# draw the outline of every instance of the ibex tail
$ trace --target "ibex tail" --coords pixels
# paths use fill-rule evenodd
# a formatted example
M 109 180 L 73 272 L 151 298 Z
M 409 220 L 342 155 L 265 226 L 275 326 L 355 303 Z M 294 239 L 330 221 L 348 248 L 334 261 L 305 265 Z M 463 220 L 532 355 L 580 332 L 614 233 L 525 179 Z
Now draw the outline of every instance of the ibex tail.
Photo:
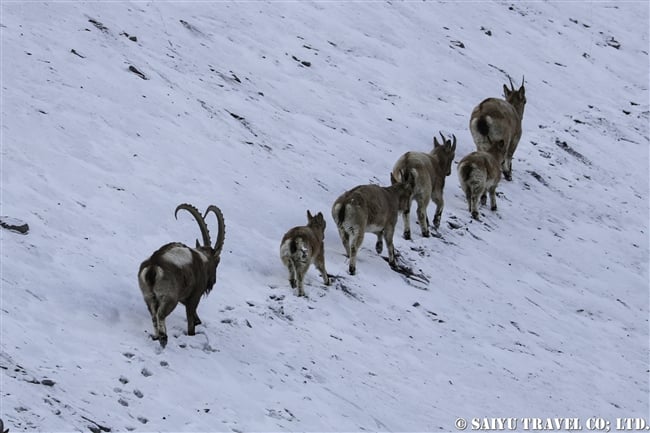
M 469 187 L 473 195 L 481 191 L 483 185 L 485 181 L 485 174 L 472 161 L 472 163 L 461 166 L 460 171 L 460 175 L 463 180 Z
M 487 119 L 487 116 L 482 116 L 477 120 L 476 125 L 476 127 L 479 133 L 482 135 L 487 137 L 489 134 L 490 126 Z
M 153 287 L 158 279 L 163 276 L 162 275 L 162 269 L 157 266 L 150 266 L 145 270 L 144 275 L 144 280 L 149 287 Z

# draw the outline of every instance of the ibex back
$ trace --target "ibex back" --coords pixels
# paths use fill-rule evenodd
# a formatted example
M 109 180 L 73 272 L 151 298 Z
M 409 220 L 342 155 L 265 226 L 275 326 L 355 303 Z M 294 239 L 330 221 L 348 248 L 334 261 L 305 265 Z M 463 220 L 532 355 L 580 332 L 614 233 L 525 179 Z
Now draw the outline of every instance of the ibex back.
M 413 184 L 412 200 L 417 202 L 417 215 L 423 237 L 430 237 L 429 226 L 426 210 L 430 200 L 434 201 L 436 208 L 433 223 L 435 230 L 439 227 L 442 213 L 444 206 L 443 192 L 446 176 L 450 176 L 452 162 L 455 156 L 456 142 L 456 137 L 452 136 L 453 140 L 446 140 L 441 132 L 442 144 L 434 137 L 433 142 L 434 148 L 430 153 L 418 152 L 407 152 L 400 157 L 393 168 L 392 175 L 397 181 L 402 181 L 408 176 Z M 411 238 L 410 221 L 410 207 L 403 213 L 404 229 L 403 237 L 407 240 Z
M 162 347 L 166 346 L 168 339 L 165 319 L 175 308 L 179 302 L 185 305 L 186 309 L 188 335 L 195 335 L 195 326 L 201 323 L 196 310 L 202 295 L 209 293 L 216 282 L 216 270 L 219 263 L 225 236 L 225 226 L 223 216 L 220 209 L 213 205 L 209 206 L 202 217 L 196 208 L 188 204 L 181 204 L 176 208 L 175 217 L 180 209 L 186 210 L 197 220 L 204 244 L 202 246 L 197 239 L 195 248 L 191 248 L 181 243 L 170 243 L 163 246 L 141 264 L 138 275 L 139 285 L 152 318 L 154 331 L 153 338 L 159 340 Z M 218 223 L 218 238 L 213 248 L 211 242 L 205 219 L 209 212 L 215 213 Z
M 496 143 L 503 140 L 505 144 L 503 151 L 502 171 L 506 180 L 512 180 L 512 159 L 522 134 L 522 122 L 526 101 L 524 83 L 522 78 L 522 85 L 517 91 L 510 80 L 510 89 L 505 85 L 503 86 L 505 99 L 489 98 L 482 101 L 472 112 L 469 125 L 472 136 L 478 150 L 488 151 L 492 143 Z
M 332 216 L 336 224 L 347 255 L 350 259 L 349 266 L 349 273 L 353 276 L 356 272 L 356 258 L 363 241 L 365 232 L 370 232 L 378 235 L 375 248 L 378 254 L 383 250 L 382 236 L 386 242 L 389 256 L 389 264 L 394 267 L 396 263 L 393 242 L 393 236 L 399 212 L 404 212 L 410 207 L 411 197 L 413 188 L 411 182 L 397 182 L 391 174 L 391 183 L 394 183 L 389 187 L 381 187 L 377 185 L 363 185 L 346 192 L 337 198 L 332 208 Z

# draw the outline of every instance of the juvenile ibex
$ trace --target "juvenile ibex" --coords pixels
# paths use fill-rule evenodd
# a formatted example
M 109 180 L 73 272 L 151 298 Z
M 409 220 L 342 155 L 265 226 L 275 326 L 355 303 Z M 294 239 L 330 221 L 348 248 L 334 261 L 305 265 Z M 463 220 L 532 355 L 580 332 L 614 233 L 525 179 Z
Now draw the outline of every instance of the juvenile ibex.
M 323 214 L 320 212 L 314 217 L 308 209 L 307 213 L 308 223 L 306 226 L 300 226 L 290 229 L 282 238 L 280 250 L 280 256 L 283 263 L 289 270 L 289 281 L 292 288 L 298 288 L 298 296 L 305 296 L 303 284 L 305 275 L 310 265 L 314 263 L 316 267 L 320 272 L 325 284 L 330 286 L 330 281 L 325 267 L 324 252 L 324 235 L 326 224 Z
M 496 196 L 496 189 L 501 177 L 500 167 L 503 159 L 503 149 L 505 146 L 504 140 L 500 140 L 492 145 L 487 152 L 483 151 L 476 151 L 467 155 L 459 162 L 458 169 L 458 174 L 461 186 L 465 194 L 471 215 L 474 219 L 479 220 L 478 203 L 480 198 L 481 204 L 485 205 L 487 200 L 486 193 L 490 193 L 491 211 L 497 211 Z
M 363 241 L 365 232 L 370 232 L 377 235 L 376 250 L 379 255 L 383 249 L 382 236 L 386 243 L 391 267 L 396 266 L 393 242 L 393 236 L 399 212 L 406 212 L 410 206 L 413 187 L 409 179 L 405 179 L 401 182 L 397 182 L 391 173 L 391 187 L 382 187 L 375 185 L 364 185 L 358 186 L 346 192 L 337 198 L 332 208 L 332 216 L 336 224 L 347 255 L 350 259 L 349 266 L 349 273 L 353 276 L 356 272 L 356 258 Z
M 165 319 L 180 302 L 185 305 L 189 335 L 195 335 L 195 326 L 201 323 L 196 310 L 202 295 L 209 293 L 216 281 L 216 270 L 219 263 L 225 236 L 225 226 L 221 209 L 210 204 L 203 217 L 193 205 L 181 204 L 175 209 L 175 218 L 180 209 L 188 211 L 196 220 L 199 226 L 203 241 L 202 247 L 197 239 L 195 248 L 191 248 L 181 243 L 170 243 L 163 246 L 141 264 L 138 275 L 139 285 L 152 318 L 154 331 L 153 340 L 159 340 L 162 347 L 166 346 L 168 340 Z M 218 222 L 218 236 L 214 247 L 211 246 L 210 235 L 204 218 L 211 212 L 215 214 Z
M 487 151 L 491 144 L 503 140 L 505 145 L 502 151 L 504 155 L 502 166 L 504 176 L 508 181 L 512 180 L 512 158 L 522 135 L 522 121 L 526 102 L 524 81 L 522 77 L 522 86 L 516 91 L 510 78 L 510 89 L 505 85 L 503 86 L 505 99 L 489 98 L 482 101 L 472 112 L 469 125 L 472 136 L 478 150 Z
M 446 140 L 441 132 L 442 144 L 434 137 L 433 142 L 434 148 L 430 153 L 418 152 L 408 152 L 400 157 L 393 168 L 392 175 L 397 181 L 403 181 L 407 174 L 413 185 L 412 199 L 417 202 L 417 215 L 423 237 L 430 237 L 426 209 L 431 199 L 437 205 L 433 223 L 435 228 L 438 229 L 444 205 L 443 192 L 445 181 L 445 177 L 451 175 L 451 166 L 455 156 L 456 142 L 456 137 L 452 135 L 453 140 Z M 408 209 L 403 213 L 404 229 L 404 239 L 411 239 L 410 220 L 410 203 Z

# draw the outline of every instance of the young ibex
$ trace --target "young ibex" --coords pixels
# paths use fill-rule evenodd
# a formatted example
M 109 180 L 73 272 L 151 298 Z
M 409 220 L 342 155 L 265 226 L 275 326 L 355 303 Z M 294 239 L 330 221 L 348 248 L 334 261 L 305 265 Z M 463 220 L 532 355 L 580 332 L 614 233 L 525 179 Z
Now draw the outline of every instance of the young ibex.
M 504 176 L 508 181 L 512 180 L 512 158 L 522 135 L 522 121 L 526 102 L 524 81 L 522 77 L 522 86 L 516 91 L 510 78 L 510 89 L 505 85 L 503 86 L 505 99 L 489 98 L 482 101 L 472 112 L 469 125 L 472 136 L 478 150 L 487 151 L 491 144 L 503 140 L 505 145 L 502 151 L 504 155 L 502 166 Z
M 353 276 L 356 272 L 356 258 L 363 241 L 365 232 L 370 232 L 378 235 L 375 248 L 379 255 L 383 249 L 382 236 L 386 243 L 391 267 L 395 267 L 396 263 L 393 242 L 393 236 L 399 212 L 406 212 L 410 206 L 413 187 L 408 178 L 398 183 L 391 173 L 391 187 L 382 187 L 375 185 L 364 185 L 358 186 L 346 192 L 337 198 L 332 208 L 332 216 L 336 224 L 349 261 L 349 273 Z
M 289 281 L 292 288 L 298 288 L 298 296 L 305 296 L 304 287 L 304 277 L 309 267 L 313 262 L 319 271 L 326 285 L 330 285 L 330 281 L 325 267 L 324 250 L 324 236 L 326 225 L 323 214 L 320 212 L 314 217 L 308 209 L 307 213 L 308 223 L 306 226 L 300 226 L 290 229 L 282 238 L 280 250 L 280 257 L 283 263 L 289 269 Z
M 451 166 L 455 156 L 456 142 L 456 137 L 452 134 L 453 140 L 448 140 L 440 133 L 442 140 L 442 144 L 434 137 L 433 142 L 434 148 L 430 153 L 418 152 L 408 152 L 400 157 L 393 168 L 392 175 L 397 181 L 403 181 L 408 173 L 413 186 L 412 200 L 417 201 L 417 215 L 423 237 L 430 237 L 429 226 L 426 210 L 431 199 L 437 205 L 433 223 L 435 228 L 438 229 L 444 205 L 443 192 L 445 181 L 445 177 L 451 175 Z M 408 209 L 403 213 L 404 229 L 403 235 L 406 240 L 411 239 L 410 220 L 410 203 Z
M 196 208 L 188 204 L 180 204 L 175 211 L 175 218 L 180 209 L 187 210 L 196 220 L 199 226 L 203 241 L 202 247 L 197 239 L 195 248 L 191 248 L 181 243 L 170 243 L 163 246 L 141 264 L 138 275 L 139 285 L 152 318 L 154 331 L 153 340 L 159 340 L 162 347 L 166 346 L 168 340 L 165 319 L 180 302 L 185 305 L 189 335 L 195 335 L 195 326 L 201 323 L 196 310 L 202 295 L 209 293 L 216 281 L 216 270 L 219 263 L 225 236 L 225 225 L 221 209 L 211 204 L 202 217 Z M 211 212 L 214 213 L 218 222 L 218 236 L 214 247 L 211 246 L 210 235 L 204 218 Z
M 474 219 L 479 220 L 478 203 L 480 198 L 481 204 L 485 205 L 487 200 L 486 193 L 490 193 L 491 211 L 497 211 L 496 196 L 496 189 L 501 177 L 500 167 L 503 159 L 503 150 L 505 146 L 504 140 L 500 140 L 492 145 L 487 152 L 483 151 L 476 151 L 467 155 L 459 162 L 458 169 L 458 174 L 461 186 L 465 194 L 471 215 Z

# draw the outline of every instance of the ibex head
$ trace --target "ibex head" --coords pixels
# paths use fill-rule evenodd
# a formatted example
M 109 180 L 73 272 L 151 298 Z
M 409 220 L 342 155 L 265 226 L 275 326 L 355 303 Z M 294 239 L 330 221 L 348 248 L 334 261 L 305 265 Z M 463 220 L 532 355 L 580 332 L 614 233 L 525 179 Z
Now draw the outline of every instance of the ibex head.
M 507 102 L 509 102 L 517 111 L 521 117 L 523 117 L 523 113 L 526 102 L 524 82 L 524 77 L 522 77 L 522 83 L 519 89 L 515 91 L 514 84 L 509 76 L 510 88 L 508 88 L 504 83 L 504 96 Z
M 456 137 L 452 133 L 452 139 L 446 139 L 443 135 L 441 131 L 440 134 L 442 140 L 442 144 L 438 142 L 436 137 L 434 136 L 433 142 L 434 146 L 434 154 L 438 156 L 441 165 L 445 170 L 445 176 L 449 176 L 451 173 L 451 164 L 455 156 L 456 144 Z
M 203 216 L 200 213 L 195 207 L 186 203 L 178 205 L 175 211 L 175 218 L 177 218 L 177 214 L 179 210 L 183 209 L 189 212 L 196 220 L 200 229 L 203 242 L 202 246 L 197 238 L 196 243 L 196 250 L 200 250 L 207 257 L 213 261 L 214 272 L 210 272 L 208 284 L 210 288 L 216 281 L 216 268 L 220 261 L 220 255 L 223 247 L 225 236 L 225 227 L 223 215 L 221 211 L 217 206 L 211 205 L 207 208 Z M 205 219 L 211 211 L 216 216 L 218 223 L 218 237 L 213 247 L 211 244 L 210 234 Z
M 308 209 L 307 211 L 308 227 L 315 229 L 320 233 L 324 233 L 326 226 L 326 222 L 322 213 L 323 212 L 318 212 L 314 217 Z

